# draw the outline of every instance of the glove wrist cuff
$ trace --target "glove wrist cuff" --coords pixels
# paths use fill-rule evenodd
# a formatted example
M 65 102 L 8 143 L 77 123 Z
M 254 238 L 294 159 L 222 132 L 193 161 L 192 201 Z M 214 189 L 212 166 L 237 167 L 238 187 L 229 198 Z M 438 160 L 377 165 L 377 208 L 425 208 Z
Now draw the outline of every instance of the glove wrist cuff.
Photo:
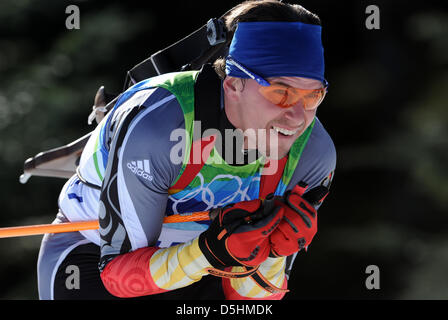
M 215 255 L 214 256 L 213 251 L 208 242 L 207 238 L 203 232 L 199 237 L 198 240 L 198 246 L 206 260 L 207 260 L 211 268 L 223 269 L 228 266 L 227 265 Z

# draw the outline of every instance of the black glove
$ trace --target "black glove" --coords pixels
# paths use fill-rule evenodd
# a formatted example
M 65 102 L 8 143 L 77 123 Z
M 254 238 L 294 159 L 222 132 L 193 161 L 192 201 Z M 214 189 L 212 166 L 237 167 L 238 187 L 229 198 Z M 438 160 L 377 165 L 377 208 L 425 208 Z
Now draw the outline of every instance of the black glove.
M 221 276 L 226 276 L 221 270 L 227 267 L 234 266 L 258 267 L 268 257 L 271 250 L 269 239 L 269 235 L 273 232 L 282 219 L 283 215 L 283 208 L 264 205 L 262 201 L 258 200 L 246 201 L 223 207 L 208 229 L 199 236 L 199 246 L 202 252 L 211 265 L 217 269 L 209 269 L 210 273 Z M 267 203 L 271 201 L 269 196 Z M 256 271 L 255 267 L 252 271 L 252 273 Z M 242 277 L 249 274 L 245 273 Z

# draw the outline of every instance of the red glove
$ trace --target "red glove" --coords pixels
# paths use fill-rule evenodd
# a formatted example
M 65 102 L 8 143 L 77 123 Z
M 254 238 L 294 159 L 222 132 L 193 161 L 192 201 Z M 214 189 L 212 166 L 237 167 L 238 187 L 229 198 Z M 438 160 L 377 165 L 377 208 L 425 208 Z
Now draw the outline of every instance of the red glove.
M 271 250 L 271 254 L 276 257 L 281 256 L 288 256 L 308 247 L 317 231 L 317 212 L 311 204 L 305 200 L 302 196 L 303 188 L 296 186 L 290 191 L 287 191 L 282 199 L 276 200 L 275 205 L 284 209 L 284 215 L 283 219 L 279 225 L 270 236 Z
M 282 207 L 264 206 L 262 200 L 255 200 L 241 202 L 222 208 L 208 229 L 199 236 L 199 247 L 209 262 L 214 268 L 221 269 L 231 266 L 247 266 L 252 267 L 257 266 L 267 259 L 271 250 L 269 239 L 269 235 L 273 232 L 280 222 L 283 216 L 283 211 Z

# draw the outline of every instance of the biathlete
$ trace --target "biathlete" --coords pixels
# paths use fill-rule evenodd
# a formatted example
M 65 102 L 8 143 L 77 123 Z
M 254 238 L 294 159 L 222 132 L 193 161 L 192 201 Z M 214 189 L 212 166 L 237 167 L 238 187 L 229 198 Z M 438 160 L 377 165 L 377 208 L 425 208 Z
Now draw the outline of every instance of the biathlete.
M 41 299 L 112 299 L 125 298 L 166 299 L 282 299 L 287 291 L 287 283 L 296 254 L 308 248 L 317 230 L 317 211 L 328 191 L 336 163 L 336 152 L 332 140 L 316 116 L 317 109 L 325 96 L 328 84 L 324 76 L 324 58 L 319 17 L 302 7 L 273 0 L 243 2 L 234 8 L 224 17 L 226 28 L 234 34 L 227 54 L 212 65 L 204 65 L 201 70 L 171 73 L 147 79 L 134 85 L 120 96 L 114 107 L 98 125 L 83 151 L 77 172 L 64 186 L 59 197 L 59 212 L 54 223 L 100 219 L 100 229 L 60 234 L 46 234 L 42 242 L 38 264 L 39 295 Z M 163 219 L 166 215 L 214 210 L 218 215 L 211 221 L 164 224 Z M 79 287 L 67 286 L 69 265 L 79 269 Z

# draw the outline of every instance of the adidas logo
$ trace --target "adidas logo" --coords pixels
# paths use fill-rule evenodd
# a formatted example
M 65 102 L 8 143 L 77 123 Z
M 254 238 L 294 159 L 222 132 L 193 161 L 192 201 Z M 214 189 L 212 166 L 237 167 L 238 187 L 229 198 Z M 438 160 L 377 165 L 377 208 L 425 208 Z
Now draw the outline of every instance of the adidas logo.
M 153 176 L 150 175 L 150 171 L 149 160 L 139 160 L 135 161 L 132 161 L 127 163 L 127 167 L 136 175 L 148 180 L 151 181 L 153 180 Z

